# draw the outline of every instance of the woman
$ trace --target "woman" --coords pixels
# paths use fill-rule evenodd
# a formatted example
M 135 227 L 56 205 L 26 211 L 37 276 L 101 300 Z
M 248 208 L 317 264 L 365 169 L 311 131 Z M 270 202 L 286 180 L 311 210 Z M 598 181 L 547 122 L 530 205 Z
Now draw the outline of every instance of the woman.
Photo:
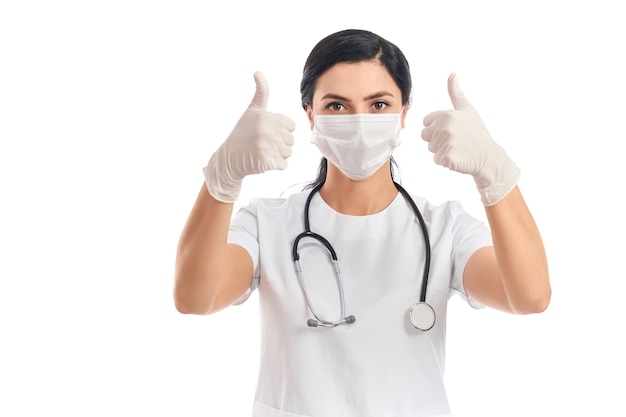
M 489 306 L 510 313 L 524 314 L 542 312 L 549 304 L 550 292 L 547 263 L 540 235 L 518 187 L 519 170 L 490 136 L 473 107 L 463 95 L 453 74 L 447 82 L 454 110 L 433 112 L 425 117 L 422 135 L 438 164 L 473 176 L 484 205 L 490 228 L 466 213 L 456 201 L 437 206 L 407 192 L 393 179 L 392 158 L 410 105 L 411 80 L 408 62 L 397 46 L 368 31 L 345 30 L 326 37 L 315 46 L 305 64 L 301 86 L 302 102 L 312 129 L 312 140 L 324 155 L 318 178 L 309 188 L 286 199 L 254 199 L 231 219 L 244 176 L 286 167 L 293 140 L 294 123 L 284 116 L 265 111 L 269 87 L 261 73 L 254 74 L 257 86 L 254 100 L 204 169 L 205 180 L 179 242 L 174 296 L 177 308 L 181 313 L 209 314 L 245 300 L 251 291 L 259 287 L 262 325 L 262 357 L 253 416 L 446 416 L 450 412 L 443 382 L 446 307 L 449 296 L 459 294 L 475 307 Z

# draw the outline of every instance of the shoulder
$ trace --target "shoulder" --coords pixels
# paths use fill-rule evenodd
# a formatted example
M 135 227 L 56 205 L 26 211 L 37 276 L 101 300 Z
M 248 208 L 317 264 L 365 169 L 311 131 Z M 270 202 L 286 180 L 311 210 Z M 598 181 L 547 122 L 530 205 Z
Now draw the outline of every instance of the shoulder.
M 460 201 L 454 200 L 446 201 L 440 204 L 435 204 L 421 197 L 414 194 L 410 194 L 418 207 L 427 226 L 429 231 L 433 238 L 448 236 L 454 242 L 458 243 L 466 239 L 471 236 L 479 236 L 482 244 L 490 239 L 490 234 L 488 225 L 482 220 L 466 211 Z
M 238 209 L 237 216 L 241 213 L 251 213 L 255 215 L 266 213 L 270 215 L 277 215 L 291 209 L 300 209 L 304 206 L 308 193 L 306 192 L 298 192 L 286 198 L 278 198 L 258 197 L 252 198 Z
M 423 215 L 425 219 L 436 220 L 454 220 L 461 216 L 471 216 L 463 207 L 462 202 L 455 200 L 451 200 L 438 204 L 433 203 L 423 197 L 410 193 L 409 194 Z

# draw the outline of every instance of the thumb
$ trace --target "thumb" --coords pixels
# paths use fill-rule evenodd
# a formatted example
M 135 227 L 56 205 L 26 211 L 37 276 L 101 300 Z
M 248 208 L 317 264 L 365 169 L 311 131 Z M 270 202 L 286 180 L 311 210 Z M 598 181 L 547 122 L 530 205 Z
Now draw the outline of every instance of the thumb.
M 457 110 L 463 109 L 471 106 L 471 104 L 460 89 L 458 79 L 456 73 L 452 73 L 448 79 L 448 92 L 453 105 L 454 109 Z
M 269 96 L 269 84 L 264 75 L 260 71 L 254 72 L 254 77 L 256 85 L 256 90 L 250 106 L 258 109 L 265 110 Z

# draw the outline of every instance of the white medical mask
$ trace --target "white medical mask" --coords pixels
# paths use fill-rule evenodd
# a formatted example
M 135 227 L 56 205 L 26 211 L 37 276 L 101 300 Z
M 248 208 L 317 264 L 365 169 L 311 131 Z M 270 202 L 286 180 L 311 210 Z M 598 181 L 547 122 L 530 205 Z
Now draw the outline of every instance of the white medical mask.
M 348 177 L 354 180 L 362 180 L 371 176 L 389 159 L 393 152 L 400 144 L 399 134 L 401 130 L 401 113 L 385 113 L 379 114 L 323 115 L 315 115 L 311 141 L 318 147 L 322 154 Z

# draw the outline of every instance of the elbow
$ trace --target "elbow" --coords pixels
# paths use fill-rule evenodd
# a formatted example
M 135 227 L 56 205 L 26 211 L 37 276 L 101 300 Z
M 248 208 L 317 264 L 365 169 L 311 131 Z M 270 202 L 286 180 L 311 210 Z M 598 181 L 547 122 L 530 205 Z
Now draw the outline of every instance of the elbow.
M 212 313 L 212 304 L 208 298 L 209 297 L 199 297 L 193 294 L 190 294 L 179 288 L 175 288 L 173 296 L 174 300 L 174 306 L 179 313 L 189 315 L 206 315 Z
M 530 276 L 526 276 L 523 280 L 527 283 L 524 287 L 520 288 L 515 292 L 516 296 L 510 298 L 510 304 L 514 312 L 521 315 L 538 314 L 546 311 L 551 301 L 552 291 L 548 272 L 546 270 L 534 274 Z
M 537 314 L 546 311 L 550 303 L 551 297 L 551 289 L 546 290 L 535 294 L 531 297 L 518 305 L 515 306 L 514 311 L 518 314 L 522 315 Z
M 198 306 L 194 306 L 184 302 L 184 301 L 175 298 L 174 303 L 176 309 L 179 313 L 187 315 L 204 315 L 209 314 L 210 310 L 209 308 L 199 308 Z
M 203 284 L 206 280 L 201 278 L 205 275 L 189 267 L 178 259 L 177 260 L 174 276 L 173 299 L 175 308 L 179 313 L 189 315 L 205 315 L 210 313 L 212 309 L 214 301 L 214 296 L 211 291 L 210 286 Z

